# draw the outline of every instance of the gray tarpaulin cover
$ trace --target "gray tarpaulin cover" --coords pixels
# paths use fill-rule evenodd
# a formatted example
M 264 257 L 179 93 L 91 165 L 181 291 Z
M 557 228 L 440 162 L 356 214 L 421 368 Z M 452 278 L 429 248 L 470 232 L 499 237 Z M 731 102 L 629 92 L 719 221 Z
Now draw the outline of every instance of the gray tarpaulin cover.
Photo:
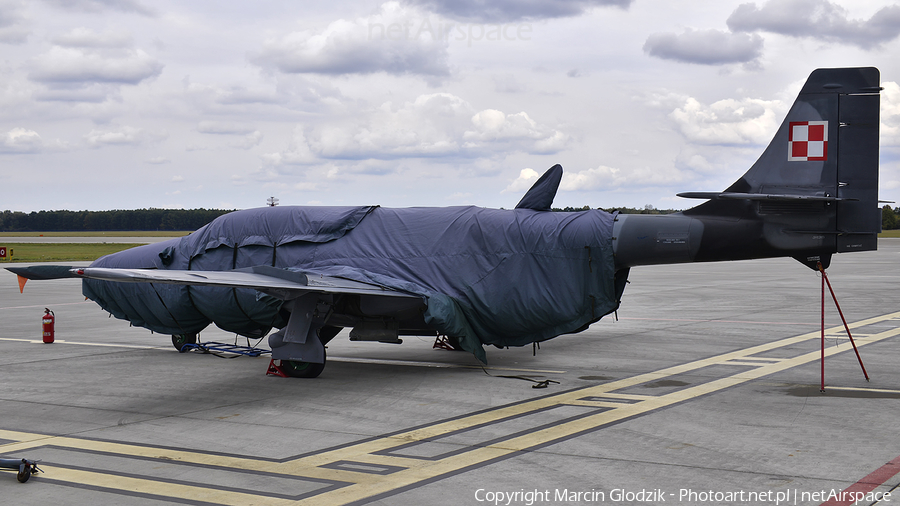
M 503 210 L 468 207 L 430 208 L 330 207 L 281 207 L 244 210 L 224 215 L 189 236 L 135 248 L 101 258 L 91 265 L 97 267 L 220 270 L 265 265 L 296 269 L 380 285 L 421 295 L 427 304 L 425 321 L 441 334 L 459 337 L 462 347 L 484 360 L 482 345 L 519 346 L 579 330 L 616 309 L 626 279 L 616 279 L 611 241 L 613 215 L 599 210 L 576 212 L 551 212 L 522 208 Z M 108 282 L 84 279 L 83 293 L 115 316 L 157 332 L 170 334 L 197 333 L 212 322 L 225 330 L 260 338 L 272 328 L 286 325 L 280 301 L 247 289 Z

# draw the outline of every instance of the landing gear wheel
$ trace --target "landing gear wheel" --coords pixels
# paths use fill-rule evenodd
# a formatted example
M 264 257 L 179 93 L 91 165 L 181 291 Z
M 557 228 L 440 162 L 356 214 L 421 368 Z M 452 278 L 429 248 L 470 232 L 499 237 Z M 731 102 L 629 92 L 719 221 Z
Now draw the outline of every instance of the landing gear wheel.
M 316 378 L 322 373 L 325 367 L 325 362 L 321 363 L 312 363 L 299 361 L 285 360 L 281 360 L 281 370 L 289 376 L 299 378 Z
M 183 353 L 188 350 L 183 349 L 185 344 L 197 344 L 197 334 L 179 334 L 177 335 L 172 335 L 172 341 L 173 345 L 178 351 Z
M 28 464 L 22 463 L 24 464 L 20 466 L 20 470 L 17 474 L 17 482 L 24 483 L 28 481 L 32 473 L 32 469 Z

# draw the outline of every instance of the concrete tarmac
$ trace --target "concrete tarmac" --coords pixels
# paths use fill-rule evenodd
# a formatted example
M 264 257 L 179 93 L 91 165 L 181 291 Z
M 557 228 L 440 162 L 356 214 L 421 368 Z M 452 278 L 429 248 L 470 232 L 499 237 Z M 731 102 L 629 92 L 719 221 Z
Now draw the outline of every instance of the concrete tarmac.
M 791 259 L 634 268 L 617 317 L 610 315 L 585 332 L 542 343 L 541 348 L 487 349 L 490 366 L 482 369 L 470 354 L 432 349 L 432 339 L 408 337 L 402 345 L 349 342 L 345 331 L 328 345 L 329 362 L 322 376 L 310 381 L 266 376 L 267 357 L 226 359 L 198 353 L 177 353 L 167 336 L 128 326 L 80 297 L 80 280 L 30 281 L 21 295 L 12 273 L 0 277 L 0 457 L 37 459 L 45 472 L 20 485 L 12 472 L 0 472 L 0 498 L 11 504 L 348 504 L 521 505 L 564 504 L 821 504 L 834 497 L 847 500 L 828 504 L 890 504 L 900 502 L 900 336 L 900 239 L 883 239 L 877 252 L 836 255 L 828 273 L 871 381 L 866 381 L 830 297 L 826 301 L 826 393 L 820 393 L 820 276 Z M 41 317 L 46 306 L 56 311 L 57 336 L 54 344 L 41 343 Z M 235 336 L 209 328 L 201 340 L 235 342 Z M 556 382 L 534 390 L 533 382 L 506 375 Z

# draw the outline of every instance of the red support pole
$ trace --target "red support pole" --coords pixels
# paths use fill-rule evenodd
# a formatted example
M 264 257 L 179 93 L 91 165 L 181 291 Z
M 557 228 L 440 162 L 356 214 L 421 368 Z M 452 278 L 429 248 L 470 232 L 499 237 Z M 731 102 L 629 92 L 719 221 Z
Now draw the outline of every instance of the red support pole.
M 821 375 L 820 392 L 825 393 L 825 295 L 824 291 L 825 287 L 824 269 L 820 261 L 817 266 L 822 275 L 821 288 L 821 355 L 820 359 Z
M 869 381 L 869 377 L 864 366 L 854 340 L 852 336 L 845 318 L 840 307 L 835 294 L 829 280 L 823 269 L 822 273 L 824 282 L 827 283 L 828 287 L 840 316 L 859 363 L 867 381 Z
M 821 263 L 817 263 L 817 267 L 820 272 L 822 277 L 821 286 L 821 380 L 820 391 L 824 393 L 825 389 L 824 376 L 825 340 L 825 285 L 827 284 L 832 297 L 857 358 L 863 373 L 867 381 L 869 381 L 869 377 L 866 371 L 848 325 L 840 307 L 833 289 Z

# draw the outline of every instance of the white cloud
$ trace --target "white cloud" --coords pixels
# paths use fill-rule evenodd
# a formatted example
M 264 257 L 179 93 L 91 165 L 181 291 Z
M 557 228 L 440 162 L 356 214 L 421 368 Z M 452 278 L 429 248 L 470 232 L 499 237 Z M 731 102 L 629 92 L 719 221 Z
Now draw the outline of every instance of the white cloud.
M 45 141 L 36 131 L 19 127 L 12 129 L 0 138 L 0 154 L 29 154 L 66 149 L 68 146 L 64 143 L 58 140 L 50 141 Z
M 43 147 L 43 141 L 39 134 L 35 131 L 22 128 L 14 128 L 5 134 L 2 144 L 3 152 L 28 153 L 32 153 L 40 151 Z
M 319 184 L 315 182 L 301 182 L 293 185 L 293 189 L 300 191 L 315 191 L 319 189 Z
M 274 82 L 267 80 L 263 83 L 249 87 L 244 85 L 232 86 L 216 83 L 207 83 L 195 82 L 188 76 L 183 79 L 183 96 L 198 110 L 201 117 L 246 117 L 255 119 L 259 115 L 265 116 L 277 110 L 279 115 L 285 110 L 335 114 L 346 113 L 346 102 L 350 102 L 328 77 L 311 75 L 292 75 L 278 74 Z M 198 126 L 198 130 L 204 133 L 250 133 L 255 130 L 254 121 L 245 122 L 204 120 Z
M 655 33 L 649 36 L 643 47 L 644 51 L 650 55 L 659 58 L 706 65 L 720 65 L 734 63 L 748 63 L 758 59 L 762 55 L 763 39 L 758 34 L 732 33 L 713 29 L 705 30 L 695 30 L 688 28 L 682 34 L 668 33 Z
M 506 75 L 494 76 L 493 78 L 495 91 L 499 93 L 519 93 L 524 91 L 526 87 L 521 84 L 516 76 L 512 74 L 504 74 Z
M 4 198 L 7 207 L 28 211 L 52 201 L 71 208 L 160 207 L 179 204 L 244 207 L 262 205 L 269 192 L 262 184 L 279 183 L 284 205 L 315 199 L 330 205 L 369 203 L 397 206 L 461 203 L 510 208 L 546 168 L 558 162 L 567 168 L 556 207 L 665 205 L 661 199 L 684 190 L 720 190 L 741 176 L 771 138 L 805 78 L 813 68 L 862 65 L 879 66 L 885 81 L 882 96 L 881 199 L 900 200 L 900 135 L 899 38 L 892 38 L 891 8 L 900 1 L 819 0 L 812 3 L 760 0 L 688 3 L 569 0 L 548 3 L 535 0 L 409 0 L 344 3 L 230 3 L 105 0 L 0 0 L 0 133 L 0 154 L 14 169 L 0 173 L 22 190 Z M 115 167 L 162 173 L 162 186 L 145 185 L 139 195 L 104 190 L 93 195 L 73 194 L 62 181 L 104 172 L 103 183 L 113 187 L 134 176 Z M 805 16 L 782 30 L 774 20 L 790 21 L 790 17 L 761 15 L 796 5 L 811 5 L 838 17 Z M 845 26 L 863 26 L 878 44 L 862 49 Z M 735 14 L 745 25 L 724 23 L 742 3 L 756 9 L 755 20 Z M 39 191 L 18 183 L 32 174 L 48 174 Z M 671 36 L 668 48 L 647 42 L 651 33 Z M 519 33 L 526 36 L 501 40 L 488 34 Z M 164 191 L 180 189 L 181 196 L 169 198 Z M 746 59 L 760 67 L 750 72 Z M 449 37 L 435 36 L 450 27 Z
M 140 145 L 145 143 L 161 141 L 169 135 L 163 131 L 153 132 L 138 128 L 127 126 L 114 130 L 92 130 L 84 137 L 90 147 L 99 147 L 111 145 Z
M 501 111 L 489 109 L 477 113 L 471 118 L 474 129 L 464 132 L 463 137 L 467 146 L 477 146 L 489 143 L 497 144 L 514 143 L 518 144 L 531 139 L 534 143 L 524 150 L 533 153 L 554 153 L 562 149 L 568 140 L 568 136 L 561 132 L 539 125 L 524 112 L 512 114 L 505 114 Z
M 289 142 L 288 148 L 281 152 L 269 153 L 262 155 L 263 162 L 273 166 L 288 165 L 305 165 L 314 163 L 317 159 L 315 155 L 311 152 L 302 127 L 294 127 L 291 138 Z
M 503 22 L 516 21 L 524 19 L 541 19 L 578 16 L 583 14 L 593 7 L 615 7 L 627 9 L 634 0 L 555 0 L 551 2 L 539 0 L 409 0 L 409 3 L 417 4 L 453 18 L 486 22 Z
M 320 31 L 296 31 L 282 37 L 266 40 L 262 49 L 252 59 L 256 64 L 286 73 L 343 74 L 368 74 L 380 72 L 397 75 L 409 74 L 436 77 L 444 77 L 450 74 L 446 39 L 434 36 L 433 32 L 423 32 L 421 27 L 411 34 L 409 28 L 427 15 L 415 7 L 404 6 L 397 2 L 387 2 L 373 15 L 352 20 L 338 19 Z
M 229 143 L 230 146 L 242 149 L 249 149 L 253 147 L 258 145 L 262 140 L 263 136 L 262 132 L 256 130 L 237 140 Z
M 616 190 L 626 186 L 643 187 L 661 186 L 675 182 L 681 182 L 691 178 L 688 173 L 672 169 L 649 168 L 639 169 L 622 169 L 600 165 L 596 167 L 579 170 L 564 170 L 563 176 L 559 186 L 559 191 L 564 192 L 589 191 L 603 191 Z M 531 168 L 521 169 L 519 176 L 502 191 L 505 192 L 519 193 L 527 190 L 537 181 L 541 174 Z
M 155 11 L 152 9 L 135 0 L 43 0 L 47 3 L 59 8 L 71 11 L 89 13 L 99 13 L 106 10 L 113 10 L 150 16 L 155 15 Z
M 133 38 L 128 32 L 96 32 L 87 28 L 81 27 L 72 29 L 68 32 L 53 38 L 53 43 L 58 46 L 67 47 L 92 48 L 116 48 L 129 47 L 133 46 Z
M 333 124 L 312 128 L 300 135 L 295 134 L 291 147 L 284 153 L 267 155 L 269 163 L 288 163 L 288 159 L 298 160 L 294 163 L 307 163 L 311 155 L 328 159 L 380 159 L 449 157 L 466 159 L 495 156 L 516 152 L 543 154 L 559 151 L 568 140 L 568 136 L 558 130 L 539 124 L 523 112 L 509 114 L 493 109 L 477 111 L 467 101 L 448 93 L 421 94 L 414 100 L 398 106 L 388 103 L 347 123 Z
M 675 184 L 680 184 L 697 179 L 697 175 L 691 170 L 679 167 L 668 166 L 662 167 L 640 167 L 618 168 L 601 165 L 594 168 L 590 168 L 579 171 L 569 171 L 564 174 L 560 186 L 560 191 L 602 191 L 619 190 L 625 188 L 637 189 L 660 188 Z
M 539 178 L 541 174 L 530 168 L 526 168 L 521 170 L 518 177 L 503 190 L 503 192 L 516 192 L 516 193 L 528 190 Z
M 125 32 L 98 32 L 85 28 L 76 28 L 53 39 L 54 45 L 48 50 L 32 59 L 28 64 L 28 78 L 45 86 L 34 94 L 37 100 L 43 101 L 99 103 L 121 98 L 121 87 L 128 85 L 136 85 L 156 77 L 162 72 L 163 64 L 142 50 L 134 47 L 131 35 Z
M 197 127 L 197 132 L 212 134 L 241 135 L 252 133 L 256 130 L 254 127 L 244 123 L 213 121 L 201 121 Z
M 674 121 L 682 135 L 691 142 L 702 144 L 723 145 L 763 145 L 769 142 L 780 124 L 783 114 L 786 110 L 785 104 L 779 101 L 768 101 L 757 99 L 725 99 L 706 105 L 691 97 L 687 97 L 682 106 L 674 110 L 669 116 Z
M 836 42 L 854 45 L 866 49 L 875 48 L 898 37 L 900 33 L 900 5 L 889 5 L 877 11 L 868 20 L 850 19 L 847 10 L 838 4 L 823 0 L 771 0 L 759 7 L 754 3 L 744 3 L 738 6 L 727 20 L 728 27 L 734 31 L 762 31 L 795 37 L 805 37 L 830 42 Z
M 120 86 L 115 84 L 105 83 L 85 83 L 63 84 L 55 83 L 51 87 L 35 90 L 32 95 L 36 100 L 46 102 L 76 102 L 99 103 L 105 102 L 112 99 L 121 100 Z
M 17 0 L 0 0 L 0 43 L 15 44 L 21 44 L 25 42 L 30 34 L 28 19 L 25 2 Z
M 80 48 L 73 48 L 56 46 L 35 59 L 32 72 L 28 76 L 33 80 L 47 84 L 66 83 L 110 83 L 135 85 L 146 79 L 157 76 L 164 66 L 141 49 L 120 49 L 105 51 L 93 51 Z
M 881 97 L 881 115 L 880 140 L 882 146 L 900 147 L 900 86 L 897 82 L 891 81 L 882 82 L 883 91 Z
M 576 172 L 564 172 L 562 180 L 560 184 L 560 191 L 606 190 L 616 188 L 624 184 L 627 180 L 620 169 L 603 166 L 599 166 L 596 168 L 591 168 Z

